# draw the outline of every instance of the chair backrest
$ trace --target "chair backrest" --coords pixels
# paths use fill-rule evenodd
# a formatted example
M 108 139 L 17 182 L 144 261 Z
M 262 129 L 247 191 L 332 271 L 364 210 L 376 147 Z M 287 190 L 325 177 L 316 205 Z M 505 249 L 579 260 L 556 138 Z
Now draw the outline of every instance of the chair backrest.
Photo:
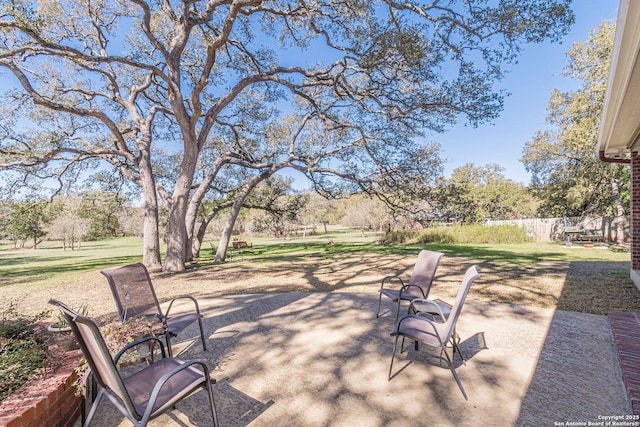
M 133 404 L 115 365 L 101 333 L 98 327 L 92 319 L 81 315 L 63 303 L 52 298 L 49 302 L 57 307 L 62 311 L 79 343 L 85 358 L 96 380 L 100 386 L 106 388 L 121 399 L 128 411 L 132 414 L 136 413 Z
M 422 250 L 419 254 L 412 273 L 409 280 L 409 285 L 413 286 L 417 286 L 421 288 L 425 297 L 427 296 L 435 276 L 439 261 L 444 254 L 440 252 L 426 250 Z
M 445 323 L 434 323 L 439 335 L 443 341 L 443 343 L 447 343 L 451 338 L 455 330 L 456 323 L 461 312 L 471 285 L 476 279 L 480 277 L 476 269 L 475 265 L 469 268 L 468 268 L 464 276 L 456 297 L 452 305 L 450 314 Z
M 143 263 L 138 263 L 102 270 L 101 273 L 107 278 L 115 301 L 120 318 L 124 321 L 128 319 L 137 317 L 148 314 L 156 314 L 161 316 L 162 314 L 148 271 Z

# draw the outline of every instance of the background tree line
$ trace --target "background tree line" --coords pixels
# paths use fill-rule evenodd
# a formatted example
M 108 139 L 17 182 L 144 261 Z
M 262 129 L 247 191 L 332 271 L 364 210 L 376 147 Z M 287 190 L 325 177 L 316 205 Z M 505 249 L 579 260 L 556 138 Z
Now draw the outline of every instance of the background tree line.
M 536 204 L 523 185 L 515 183 L 503 177 L 498 166 L 492 165 L 481 167 L 469 164 L 454 171 L 450 180 L 436 176 L 437 188 L 423 189 L 435 195 L 432 200 L 416 200 L 402 209 L 395 208 L 374 197 L 361 193 L 338 199 L 328 199 L 312 191 L 302 193 L 293 191 L 288 180 L 277 176 L 261 184 L 244 201 L 243 208 L 234 222 L 233 234 L 260 234 L 286 238 L 294 232 L 298 237 L 313 233 L 327 233 L 327 225 L 339 225 L 365 231 L 383 232 L 392 229 L 413 229 L 437 222 L 476 223 L 490 218 L 507 219 L 530 217 L 535 214 Z M 142 236 L 143 207 L 136 207 L 131 197 L 118 192 L 102 191 L 87 191 L 73 195 L 58 195 L 51 200 L 35 197 L 20 201 L 6 200 L 0 204 L 0 232 L 3 238 L 14 241 L 14 247 L 24 247 L 27 242 L 33 248 L 43 239 L 63 241 L 63 248 L 75 249 L 82 241 L 124 236 Z M 194 253 L 196 257 L 204 240 L 214 236 L 218 240 L 226 226 L 231 208 L 225 199 L 203 201 L 198 217 L 204 231 L 196 240 L 200 244 Z M 160 209 L 160 224 L 166 226 L 169 213 Z M 166 228 L 161 228 L 161 239 L 166 237 Z M 217 209 L 219 213 L 211 218 L 209 214 Z
M 28 200 L 16 201 L 7 200 L 0 202 L 0 235 L 3 239 L 12 241 L 15 247 L 24 247 L 28 241 L 33 249 L 44 239 L 62 241 L 63 248 L 72 250 L 80 246 L 83 241 L 125 236 L 141 236 L 142 228 L 142 216 L 139 208 L 134 207 L 120 194 L 101 191 L 93 191 L 78 195 L 57 196 L 52 200 L 41 198 L 32 198 Z

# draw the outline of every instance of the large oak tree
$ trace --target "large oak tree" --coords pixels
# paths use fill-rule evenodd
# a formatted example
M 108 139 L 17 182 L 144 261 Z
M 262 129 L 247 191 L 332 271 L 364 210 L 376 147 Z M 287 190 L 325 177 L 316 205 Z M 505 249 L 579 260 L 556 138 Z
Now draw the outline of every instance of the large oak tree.
M 33 177 L 67 179 L 88 161 L 96 169 L 108 164 L 142 189 L 145 211 L 144 263 L 159 266 L 158 194 L 169 208 L 168 241 L 164 270 L 182 271 L 190 248 L 187 221 L 190 200 L 199 185 L 197 170 L 213 166 L 218 159 L 201 155 L 217 135 L 226 135 L 230 119 L 264 108 L 299 110 L 359 129 L 363 136 L 359 148 L 342 154 L 343 164 L 334 166 L 341 173 L 369 158 L 360 153 L 380 153 L 393 132 L 401 133 L 396 146 L 424 129 L 440 131 L 463 116 L 473 125 L 496 117 L 502 109 L 502 95 L 492 85 L 504 75 L 503 66 L 516 59 L 522 43 L 560 39 L 574 19 L 567 0 L 440 1 L 284 0 L 110 0 L 0 0 L 0 68 L 15 87 L 5 92 L 4 113 L 24 111 L 37 127 L 30 130 L 23 119 L 3 122 L 0 167 Z M 231 139 L 221 152 L 234 156 L 244 150 Z

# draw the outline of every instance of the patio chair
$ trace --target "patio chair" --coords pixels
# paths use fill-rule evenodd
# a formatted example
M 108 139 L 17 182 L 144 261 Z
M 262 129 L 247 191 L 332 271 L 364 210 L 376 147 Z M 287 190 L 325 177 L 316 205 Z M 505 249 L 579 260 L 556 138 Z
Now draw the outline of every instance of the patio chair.
M 407 284 L 398 276 L 388 276 L 383 278 L 379 292 L 379 302 L 376 317 L 380 317 L 380 312 L 382 296 L 386 297 L 397 303 L 397 307 L 395 321 L 398 319 L 400 310 L 401 301 L 410 301 L 417 298 L 427 298 L 434 278 L 439 261 L 444 254 L 440 252 L 426 250 L 422 250 L 419 254 L 412 273 Z M 400 282 L 401 289 L 385 288 L 385 284 L 392 282 L 396 280 Z
M 475 266 L 471 266 L 465 273 L 463 280 L 448 316 L 440 312 L 434 320 L 418 314 L 407 314 L 400 318 L 391 334 L 395 339 L 394 347 L 390 366 L 388 379 L 391 380 L 393 363 L 397 349 L 398 339 L 402 337 L 400 353 L 404 352 L 404 343 L 405 337 L 415 341 L 415 343 L 422 342 L 430 346 L 440 348 L 441 352 L 440 357 L 444 353 L 452 373 L 465 399 L 469 399 L 456 372 L 453 360 L 457 350 L 465 365 L 467 364 L 461 354 L 454 338 L 456 324 L 465 301 L 471 284 L 479 277 Z M 451 358 L 447 351 L 447 345 L 451 341 L 453 349 Z M 433 311 L 437 313 L 438 304 L 436 304 Z
M 98 392 L 83 426 L 89 425 L 103 396 L 107 397 L 121 413 L 137 426 L 146 426 L 148 421 L 175 407 L 176 404 L 201 388 L 207 391 L 213 426 L 217 426 L 218 422 L 212 390 L 210 374 L 207 365 L 198 361 L 186 361 L 166 356 L 163 342 L 155 337 L 147 337 L 127 345 L 112 359 L 99 328 L 92 319 L 79 314 L 60 301 L 51 299 L 49 303 L 55 305 L 62 311 L 79 343 L 86 360 L 98 386 Z M 128 351 L 140 344 L 149 341 L 157 341 L 162 358 L 127 377 L 123 377 L 117 366 L 119 359 Z
M 142 316 L 149 316 L 156 317 L 162 323 L 169 356 L 173 356 L 171 344 L 171 338 L 176 336 L 193 322 L 197 321 L 199 325 L 202 345 L 206 352 L 206 344 L 202 321 L 202 317 L 197 300 L 191 296 L 182 296 L 172 299 L 164 315 L 162 312 L 147 269 L 142 263 L 138 263 L 102 270 L 101 272 L 107 279 L 111 289 L 120 319 L 124 322 L 129 319 Z M 170 316 L 170 311 L 175 301 L 181 299 L 190 299 L 194 305 L 194 311 Z

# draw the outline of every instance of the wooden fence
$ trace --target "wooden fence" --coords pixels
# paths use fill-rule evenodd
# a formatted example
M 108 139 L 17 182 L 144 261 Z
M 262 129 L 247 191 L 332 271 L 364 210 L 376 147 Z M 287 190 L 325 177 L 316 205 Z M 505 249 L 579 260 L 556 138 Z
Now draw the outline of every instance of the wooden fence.
M 565 225 L 574 227 L 576 226 L 584 228 L 586 230 L 603 230 L 604 241 L 615 242 L 617 238 L 616 226 L 613 218 L 605 217 L 567 217 L 565 218 L 540 218 L 509 220 L 491 220 L 487 221 L 487 225 L 516 225 L 525 229 L 527 233 L 537 241 L 543 242 L 548 241 L 561 241 L 565 239 L 564 230 Z M 629 241 L 629 218 L 625 216 L 624 223 L 624 227 L 625 241 Z

